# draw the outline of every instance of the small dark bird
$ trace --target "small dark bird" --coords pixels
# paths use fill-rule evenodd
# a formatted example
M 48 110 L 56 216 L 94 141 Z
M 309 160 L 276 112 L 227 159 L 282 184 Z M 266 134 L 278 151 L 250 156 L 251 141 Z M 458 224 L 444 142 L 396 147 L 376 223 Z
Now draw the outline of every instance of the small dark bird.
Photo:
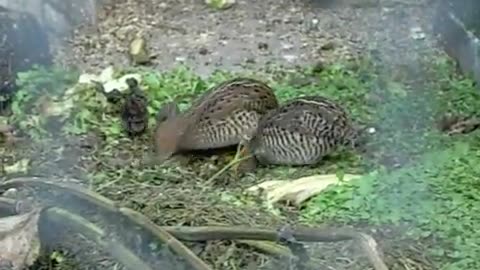
M 142 135 L 147 129 L 148 127 L 148 111 L 147 109 L 148 101 L 142 90 L 140 88 L 137 79 L 132 78 L 125 80 L 129 87 L 129 93 L 125 97 L 125 99 L 121 113 L 121 117 L 123 122 L 124 128 L 130 137 Z

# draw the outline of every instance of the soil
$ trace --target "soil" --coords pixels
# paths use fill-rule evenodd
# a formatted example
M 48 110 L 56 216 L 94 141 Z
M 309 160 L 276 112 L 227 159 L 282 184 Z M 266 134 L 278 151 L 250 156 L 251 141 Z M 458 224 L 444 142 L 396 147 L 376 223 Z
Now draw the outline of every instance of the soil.
M 245 68 L 250 69 L 263 68 L 267 65 L 290 67 L 333 63 L 340 60 L 350 59 L 365 55 L 373 50 L 378 56 L 391 64 L 395 63 L 404 64 L 412 61 L 434 48 L 430 24 L 434 5 L 431 0 L 338 0 L 334 1 L 316 0 L 268 0 L 262 1 L 240 0 L 232 7 L 226 10 L 218 11 L 208 7 L 202 1 L 184 0 L 137 0 L 121 0 L 114 3 L 99 12 L 100 19 L 97 26 L 79 28 L 71 42 L 74 53 L 58 53 L 60 63 L 73 63 L 85 70 L 100 69 L 109 64 L 124 66 L 129 65 L 128 45 L 137 34 L 146 37 L 151 54 L 155 56 L 152 65 L 160 71 L 182 64 L 192 68 L 198 73 L 205 76 L 218 69 L 233 71 L 240 71 Z

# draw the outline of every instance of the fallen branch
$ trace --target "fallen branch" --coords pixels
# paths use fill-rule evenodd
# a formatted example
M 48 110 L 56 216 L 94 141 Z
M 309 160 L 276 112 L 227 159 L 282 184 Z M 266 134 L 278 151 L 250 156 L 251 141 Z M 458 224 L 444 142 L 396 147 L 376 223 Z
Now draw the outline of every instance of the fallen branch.
M 204 227 L 165 227 L 163 228 L 180 240 L 191 241 L 226 240 L 246 240 L 269 241 L 277 241 L 279 238 L 279 234 L 276 230 L 263 229 L 248 227 L 214 227 L 206 226 Z M 292 231 L 293 236 L 297 241 L 308 242 L 336 242 L 350 240 L 355 240 L 362 248 L 365 252 L 369 260 L 376 270 L 388 270 L 388 268 L 381 258 L 381 256 L 378 250 L 376 241 L 370 236 L 350 229 L 316 228 L 301 228 Z
M 155 224 L 150 220 L 140 213 L 130 209 L 126 208 L 120 208 L 120 212 L 142 226 L 152 233 L 164 243 L 178 254 L 188 261 L 193 268 L 197 270 L 212 270 L 209 266 L 199 258 L 189 249 L 181 242 L 161 227 L 160 227 Z

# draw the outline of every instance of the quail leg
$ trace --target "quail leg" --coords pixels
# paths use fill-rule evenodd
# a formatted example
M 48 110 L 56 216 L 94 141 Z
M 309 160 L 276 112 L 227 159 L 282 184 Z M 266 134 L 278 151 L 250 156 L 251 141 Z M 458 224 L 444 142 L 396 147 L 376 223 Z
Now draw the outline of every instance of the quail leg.
M 238 176 L 242 175 L 246 173 L 250 173 L 254 172 L 257 166 L 257 161 L 248 147 L 242 144 L 240 144 L 235 159 L 239 161 L 234 165 L 233 166 L 233 170 L 235 175 Z

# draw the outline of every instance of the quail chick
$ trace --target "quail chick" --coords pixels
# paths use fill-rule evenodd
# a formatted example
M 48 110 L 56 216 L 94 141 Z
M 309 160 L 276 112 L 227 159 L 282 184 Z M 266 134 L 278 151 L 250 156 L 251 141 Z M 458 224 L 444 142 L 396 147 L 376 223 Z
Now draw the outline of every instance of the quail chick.
M 129 87 L 129 92 L 125 99 L 121 113 L 121 117 L 122 119 L 124 128 L 130 137 L 142 135 L 146 131 L 148 127 L 148 112 L 147 108 L 148 102 L 146 97 L 140 88 L 137 80 L 133 78 L 130 78 L 126 80 Z

